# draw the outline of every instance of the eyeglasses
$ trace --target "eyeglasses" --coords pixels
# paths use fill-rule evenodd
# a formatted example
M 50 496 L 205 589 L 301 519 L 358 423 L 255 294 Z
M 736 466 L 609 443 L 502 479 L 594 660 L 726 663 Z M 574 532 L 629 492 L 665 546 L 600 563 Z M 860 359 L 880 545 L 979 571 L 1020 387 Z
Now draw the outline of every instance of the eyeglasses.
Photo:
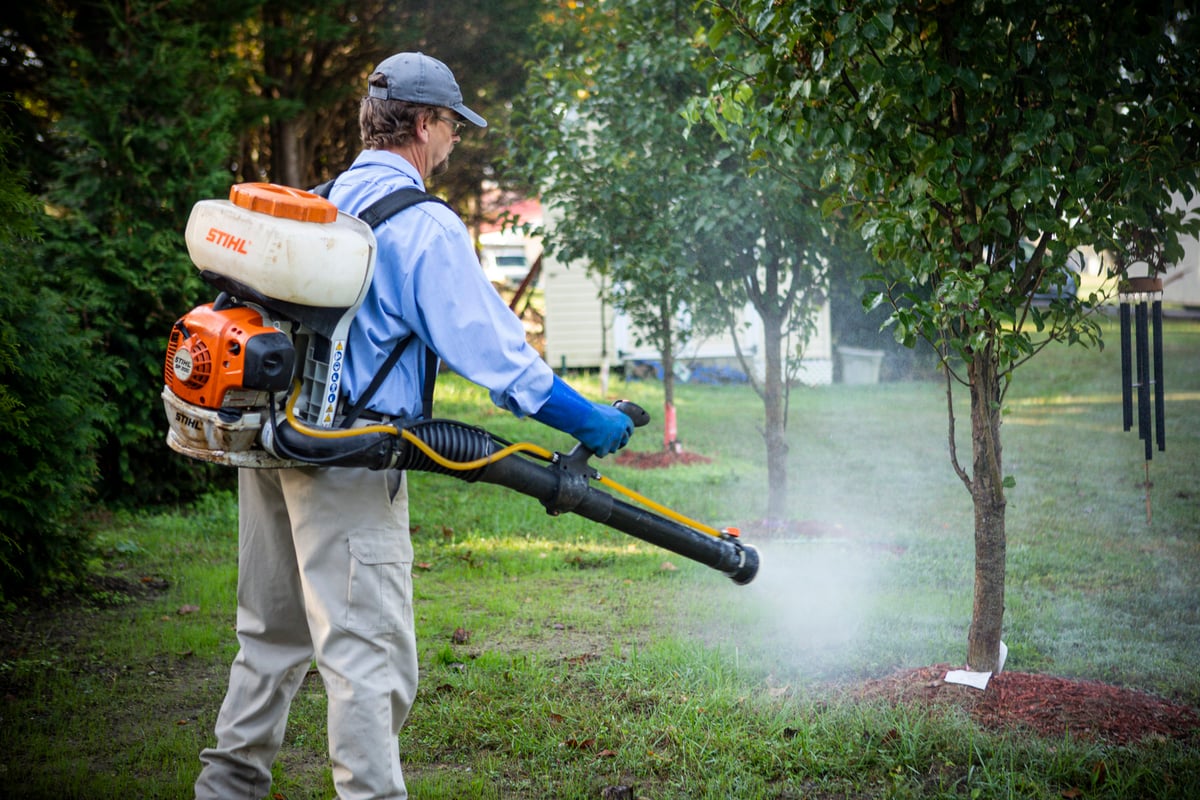
M 437 115 L 437 119 L 447 123 L 451 126 L 452 132 L 453 135 L 458 136 L 466 125 L 466 121 Z

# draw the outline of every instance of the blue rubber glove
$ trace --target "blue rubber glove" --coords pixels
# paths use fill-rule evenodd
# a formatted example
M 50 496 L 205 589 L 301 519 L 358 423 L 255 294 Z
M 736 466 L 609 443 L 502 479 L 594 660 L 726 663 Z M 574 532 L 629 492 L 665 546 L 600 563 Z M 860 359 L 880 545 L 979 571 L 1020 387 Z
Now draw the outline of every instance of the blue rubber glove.
M 573 436 L 596 455 L 602 457 L 616 451 L 627 443 L 633 431 L 633 422 L 628 416 L 615 407 L 589 401 L 556 375 L 550 395 L 540 410 L 531 415 L 533 419 Z

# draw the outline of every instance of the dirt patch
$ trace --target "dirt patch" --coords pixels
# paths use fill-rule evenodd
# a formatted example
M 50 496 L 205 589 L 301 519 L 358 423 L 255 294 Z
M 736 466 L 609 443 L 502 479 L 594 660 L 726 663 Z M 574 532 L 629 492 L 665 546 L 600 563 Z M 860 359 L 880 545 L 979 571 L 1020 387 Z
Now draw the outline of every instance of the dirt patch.
M 642 452 L 623 450 L 617 455 L 615 460 L 618 465 L 630 467 L 636 469 L 655 469 L 700 463 L 711 463 L 712 459 L 702 455 L 684 450 L 676 451 L 663 449 L 659 451 L 647 452 Z
M 900 671 L 885 678 L 869 681 L 851 691 L 852 696 L 901 704 L 920 704 L 959 707 L 982 727 L 995 731 L 1023 729 L 1047 738 L 1060 738 L 1069 733 L 1072 737 L 1121 745 L 1135 743 L 1151 737 L 1200 740 L 1200 715 L 1193 709 L 1144 692 L 1097 682 L 1018 672 L 1004 672 L 993 676 L 985 691 L 944 681 L 949 665 L 936 665 Z

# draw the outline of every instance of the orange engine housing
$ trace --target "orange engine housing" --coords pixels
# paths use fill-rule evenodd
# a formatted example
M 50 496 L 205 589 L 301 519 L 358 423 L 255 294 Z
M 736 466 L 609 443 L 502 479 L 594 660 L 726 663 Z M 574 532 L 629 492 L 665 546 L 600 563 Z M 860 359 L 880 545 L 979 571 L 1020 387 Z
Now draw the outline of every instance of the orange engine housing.
M 185 402 L 208 409 L 233 408 L 243 409 L 264 405 L 266 400 L 262 393 L 285 391 L 290 386 L 296 365 L 296 355 L 290 336 L 265 323 L 261 314 L 250 307 L 234 305 L 217 309 L 211 303 L 193 309 L 174 324 L 167 346 L 164 370 L 164 385 Z

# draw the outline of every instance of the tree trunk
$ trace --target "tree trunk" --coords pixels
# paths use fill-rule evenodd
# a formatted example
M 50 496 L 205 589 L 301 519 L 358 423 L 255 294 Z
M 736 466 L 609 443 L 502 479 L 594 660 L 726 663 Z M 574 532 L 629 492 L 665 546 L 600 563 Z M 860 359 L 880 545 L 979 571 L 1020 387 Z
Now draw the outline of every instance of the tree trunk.
M 674 401 L 674 373 L 673 332 L 671 304 L 664 301 L 660 308 L 660 351 L 662 359 L 664 398 L 664 450 L 675 452 L 679 449 L 676 428 Z
M 972 620 L 968 636 L 967 662 L 971 670 L 987 672 L 998 670 L 1005 599 L 1006 543 L 1005 520 L 1006 502 L 1003 483 L 1000 434 L 1000 389 L 996 366 L 989 351 L 974 356 L 970 371 L 973 474 L 970 487 L 974 508 L 975 543 L 975 578 Z
M 780 320 L 768 319 L 764 316 L 764 373 L 762 397 L 764 408 L 764 436 L 766 448 L 768 481 L 767 520 L 768 525 L 779 525 L 786 519 L 788 487 L 787 461 L 788 447 L 785 432 L 783 339 Z
M 308 188 L 303 185 L 303 173 L 299 156 L 299 135 L 296 120 L 280 120 L 271 124 L 272 138 L 271 146 L 272 160 L 272 182 L 298 188 Z

